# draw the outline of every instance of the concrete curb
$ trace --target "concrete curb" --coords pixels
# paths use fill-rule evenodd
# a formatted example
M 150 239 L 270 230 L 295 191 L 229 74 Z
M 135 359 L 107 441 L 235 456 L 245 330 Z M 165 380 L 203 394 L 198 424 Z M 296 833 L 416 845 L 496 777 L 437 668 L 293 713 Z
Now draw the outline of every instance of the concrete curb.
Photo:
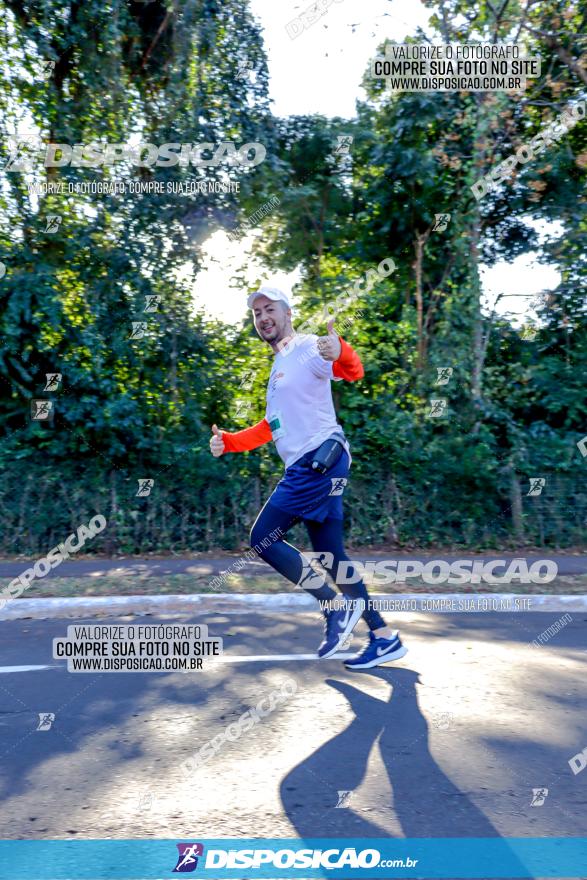
M 315 600 L 304 592 L 269 594 L 212 594 L 27 599 L 11 600 L 0 613 L 0 622 L 29 618 L 59 618 L 118 617 L 128 615 L 222 613 L 228 614 L 254 610 L 311 612 L 318 609 Z M 397 593 L 393 594 L 372 594 L 371 598 L 377 608 L 385 613 L 431 613 L 518 612 L 523 611 L 548 612 L 587 612 L 587 595 L 545 595 L 502 593 L 420 594 Z

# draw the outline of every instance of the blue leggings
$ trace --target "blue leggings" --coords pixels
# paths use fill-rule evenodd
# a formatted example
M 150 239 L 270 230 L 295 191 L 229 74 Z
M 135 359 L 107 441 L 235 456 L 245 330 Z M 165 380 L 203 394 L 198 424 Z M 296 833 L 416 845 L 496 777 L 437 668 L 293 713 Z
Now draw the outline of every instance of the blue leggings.
M 251 546 L 260 557 L 291 582 L 299 585 L 320 601 L 329 600 L 337 595 L 328 584 L 320 584 L 318 588 L 304 587 L 304 581 L 310 582 L 308 577 L 300 584 L 303 573 L 310 574 L 307 561 L 295 547 L 284 540 L 283 535 L 295 524 L 302 521 L 302 517 L 286 512 L 268 501 L 260 512 L 251 530 L 250 537 Z M 323 567 L 335 583 L 339 562 L 350 562 L 343 545 L 343 519 L 328 518 L 324 523 L 303 518 L 314 551 L 323 554 L 322 558 L 318 557 Z M 362 616 L 370 630 L 382 628 L 386 625 L 380 614 L 370 607 L 369 595 L 362 579 L 357 579 L 352 583 L 341 583 L 336 585 L 344 595 L 350 598 L 361 598 L 365 600 L 365 609 Z M 357 571 L 350 564 L 347 568 L 350 577 L 354 577 Z

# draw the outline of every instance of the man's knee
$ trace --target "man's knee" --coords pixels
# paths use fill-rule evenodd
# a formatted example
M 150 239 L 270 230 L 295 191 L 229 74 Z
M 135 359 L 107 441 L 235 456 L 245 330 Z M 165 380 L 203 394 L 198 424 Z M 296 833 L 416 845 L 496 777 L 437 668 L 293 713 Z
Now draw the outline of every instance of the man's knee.
M 251 529 L 249 538 L 250 546 L 257 555 L 263 558 L 268 548 L 274 543 L 271 539 L 266 528 L 256 523 L 255 523 Z

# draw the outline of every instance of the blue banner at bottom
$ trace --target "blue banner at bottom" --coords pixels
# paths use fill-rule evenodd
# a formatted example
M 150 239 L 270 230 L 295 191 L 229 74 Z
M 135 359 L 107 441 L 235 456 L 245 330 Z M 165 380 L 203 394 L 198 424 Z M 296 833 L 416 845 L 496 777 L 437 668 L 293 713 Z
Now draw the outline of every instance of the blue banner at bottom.
M 205 839 L 196 837 L 176 840 L 0 840 L 0 880 L 173 880 L 179 874 L 191 874 L 194 879 L 234 878 L 240 880 L 259 878 L 324 878 L 410 878 L 414 880 L 472 878 L 583 878 L 587 876 L 587 838 L 493 838 L 381 839 L 377 838 L 255 839 Z

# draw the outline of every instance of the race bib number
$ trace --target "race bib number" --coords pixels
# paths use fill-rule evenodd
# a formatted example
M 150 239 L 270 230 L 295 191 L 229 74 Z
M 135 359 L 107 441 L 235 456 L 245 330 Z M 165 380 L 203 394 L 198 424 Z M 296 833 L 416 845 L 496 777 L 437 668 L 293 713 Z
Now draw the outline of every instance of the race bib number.
M 283 426 L 282 417 L 281 413 L 273 413 L 268 419 L 269 426 L 272 434 L 272 439 L 276 441 L 285 435 L 285 430 Z

